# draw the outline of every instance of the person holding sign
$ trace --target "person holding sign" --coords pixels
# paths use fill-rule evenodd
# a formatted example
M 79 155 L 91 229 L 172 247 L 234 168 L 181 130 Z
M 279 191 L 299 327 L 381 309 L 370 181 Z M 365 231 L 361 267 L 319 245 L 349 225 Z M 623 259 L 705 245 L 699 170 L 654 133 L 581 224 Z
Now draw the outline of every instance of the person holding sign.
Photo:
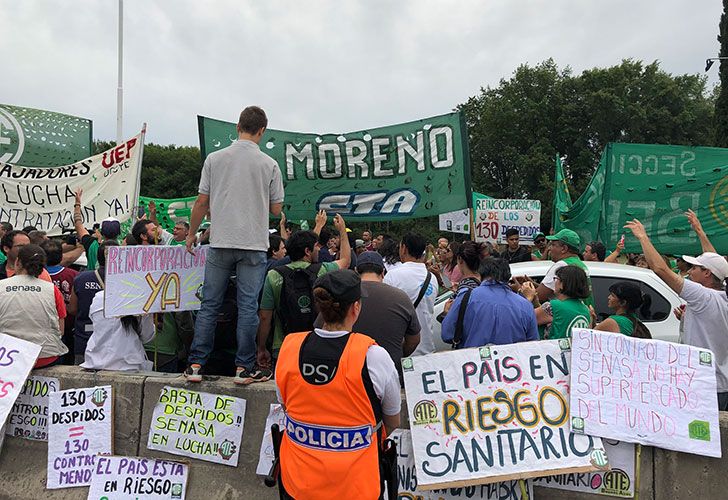
M 61 340 L 66 311 L 64 302 L 53 283 L 39 278 L 44 269 L 46 257 L 40 246 L 29 244 L 19 248 L 14 264 L 14 276 L 0 281 L 0 332 L 42 346 L 35 368 L 56 364 L 60 356 L 66 354 L 68 350 Z
M 539 305 L 536 289 L 531 281 L 526 281 L 521 288 L 521 294 L 534 304 L 537 322 L 539 326 L 544 326 L 544 338 L 549 339 L 570 338 L 573 328 L 591 328 L 590 311 L 582 301 L 590 295 L 587 276 L 581 268 L 574 266 L 565 266 L 556 270 L 554 280 L 556 297 L 543 305 Z
M 683 342 L 689 345 L 710 349 L 715 356 L 718 409 L 722 411 L 728 410 L 728 334 L 728 298 L 724 290 L 724 282 L 728 276 L 728 262 L 720 255 L 711 251 L 706 251 L 697 257 L 684 255 L 683 259 L 693 266 L 689 272 L 689 280 L 674 273 L 661 256 L 650 240 L 642 223 L 635 218 L 623 227 L 630 230 L 638 240 L 650 268 L 687 303 L 683 317 Z M 697 216 L 688 212 L 688 218 L 696 232 Z
M 282 498 L 310 499 L 315 498 L 347 498 L 355 496 L 367 500 L 381 498 L 384 481 L 381 473 L 382 447 L 386 434 L 399 426 L 401 401 L 399 379 L 393 362 L 387 352 L 369 337 L 352 331 L 361 309 L 361 279 L 352 270 L 341 270 L 322 275 L 314 285 L 315 303 L 324 320 L 323 328 L 316 331 L 288 334 L 281 348 L 275 376 L 280 401 L 286 413 L 285 431 L 281 443 L 280 454 Z M 396 491 L 396 476 L 388 486 Z

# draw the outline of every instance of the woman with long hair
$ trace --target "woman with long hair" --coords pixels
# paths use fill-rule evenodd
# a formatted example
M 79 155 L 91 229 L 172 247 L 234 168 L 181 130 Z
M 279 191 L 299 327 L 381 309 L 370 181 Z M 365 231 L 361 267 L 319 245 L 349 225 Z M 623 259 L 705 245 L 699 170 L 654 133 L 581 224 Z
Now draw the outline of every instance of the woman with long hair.
M 0 282 L 0 332 L 41 346 L 41 351 L 35 365 L 38 368 L 58 363 L 59 357 L 69 351 L 61 340 L 66 312 L 62 296 L 58 293 L 53 283 L 39 278 L 47 261 L 45 253 L 38 245 L 28 244 L 20 248 L 15 264 L 15 275 Z
M 456 259 L 458 268 L 461 274 L 461 278 L 458 283 L 458 287 L 453 297 L 446 302 L 442 312 L 438 315 L 437 319 L 441 324 L 451 307 L 455 297 L 468 290 L 472 290 L 479 286 L 481 282 L 481 277 L 478 271 L 480 266 L 481 260 L 482 244 L 467 240 L 458 245 Z
M 649 330 L 637 317 L 638 310 L 642 307 L 649 307 L 649 295 L 644 297 L 638 285 L 627 281 L 620 281 L 612 284 L 609 288 L 609 292 L 607 306 L 616 312 L 595 326 L 595 330 L 607 331 L 642 338 L 652 338 Z
M 551 339 L 570 338 L 573 328 L 589 328 L 591 324 L 591 316 L 589 308 L 582 301 L 590 296 L 589 282 L 585 271 L 576 266 L 569 265 L 557 269 L 555 275 L 555 297 L 542 305 L 539 304 L 536 289 L 532 282 L 525 282 L 521 288 L 522 295 L 532 302 L 536 308 L 535 312 L 538 325 L 543 328 L 543 338 Z
M 152 315 L 113 317 L 106 317 L 104 313 L 105 279 L 106 266 L 100 275 L 102 289 L 93 298 L 89 311 L 89 316 L 93 325 L 93 333 L 88 341 L 85 353 L 85 361 L 80 366 L 87 369 L 126 371 L 152 370 L 154 364 L 147 359 L 144 347 L 145 343 L 149 342 L 154 338 L 155 332 Z

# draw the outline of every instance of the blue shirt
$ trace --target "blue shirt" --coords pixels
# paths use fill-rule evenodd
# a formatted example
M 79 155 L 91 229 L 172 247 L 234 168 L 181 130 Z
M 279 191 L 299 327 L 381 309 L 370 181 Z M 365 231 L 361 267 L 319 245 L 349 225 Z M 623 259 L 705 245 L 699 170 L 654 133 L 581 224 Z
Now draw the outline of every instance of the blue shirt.
M 74 342 L 74 350 L 75 354 L 84 354 L 86 349 L 87 343 L 93 331 L 93 326 L 89 314 L 90 307 L 94 297 L 103 288 L 97 279 L 95 271 L 84 271 L 76 276 L 73 283 L 73 288 L 76 294 L 78 301 L 78 311 L 75 319 Z
M 505 284 L 492 281 L 485 281 L 472 291 L 465 313 L 463 324 L 463 338 L 460 347 L 478 347 L 491 344 L 502 345 L 539 339 L 536 317 L 532 304 L 523 297 L 515 293 Z M 443 322 L 441 332 L 442 340 L 447 343 L 452 343 L 459 310 L 464 291 L 460 291 Z

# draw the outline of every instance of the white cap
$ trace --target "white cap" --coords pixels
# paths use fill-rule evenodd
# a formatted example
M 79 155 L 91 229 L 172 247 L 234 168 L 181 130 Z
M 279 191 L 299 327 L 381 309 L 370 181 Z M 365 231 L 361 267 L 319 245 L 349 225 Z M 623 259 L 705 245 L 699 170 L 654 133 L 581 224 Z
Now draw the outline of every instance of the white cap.
M 719 254 L 711 252 L 706 252 L 697 257 L 693 257 L 685 255 L 681 258 L 686 262 L 692 265 L 700 266 L 707 269 L 721 281 L 725 280 L 728 276 L 728 262 Z

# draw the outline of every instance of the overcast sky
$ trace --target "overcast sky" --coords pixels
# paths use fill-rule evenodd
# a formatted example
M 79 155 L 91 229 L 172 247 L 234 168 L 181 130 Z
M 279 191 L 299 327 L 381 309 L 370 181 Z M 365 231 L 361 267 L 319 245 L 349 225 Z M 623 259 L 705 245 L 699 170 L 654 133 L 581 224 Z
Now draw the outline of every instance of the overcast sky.
M 148 128 L 147 142 L 198 146 L 197 114 L 235 122 L 242 107 L 256 103 L 267 111 L 270 128 L 319 133 L 356 131 L 446 113 L 487 85 L 495 86 L 523 63 L 534 65 L 552 56 L 560 67 L 571 66 L 575 71 L 618 64 L 624 58 L 661 62 L 662 68 L 674 74 L 703 73 L 706 57 L 716 56 L 720 48 L 716 38 L 722 3 L 716 0 L 610 0 L 480 0 L 476 1 L 416 0 L 319 1 L 229 0 L 124 0 L 124 134 L 131 137 L 146 120 Z M 0 103 L 47 109 L 93 119 L 95 139 L 114 140 L 116 132 L 117 42 L 117 0 L 34 1 L 0 0 L 1 65 Z M 710 87 L 718 81 L 717 64 L 708 72 Z

